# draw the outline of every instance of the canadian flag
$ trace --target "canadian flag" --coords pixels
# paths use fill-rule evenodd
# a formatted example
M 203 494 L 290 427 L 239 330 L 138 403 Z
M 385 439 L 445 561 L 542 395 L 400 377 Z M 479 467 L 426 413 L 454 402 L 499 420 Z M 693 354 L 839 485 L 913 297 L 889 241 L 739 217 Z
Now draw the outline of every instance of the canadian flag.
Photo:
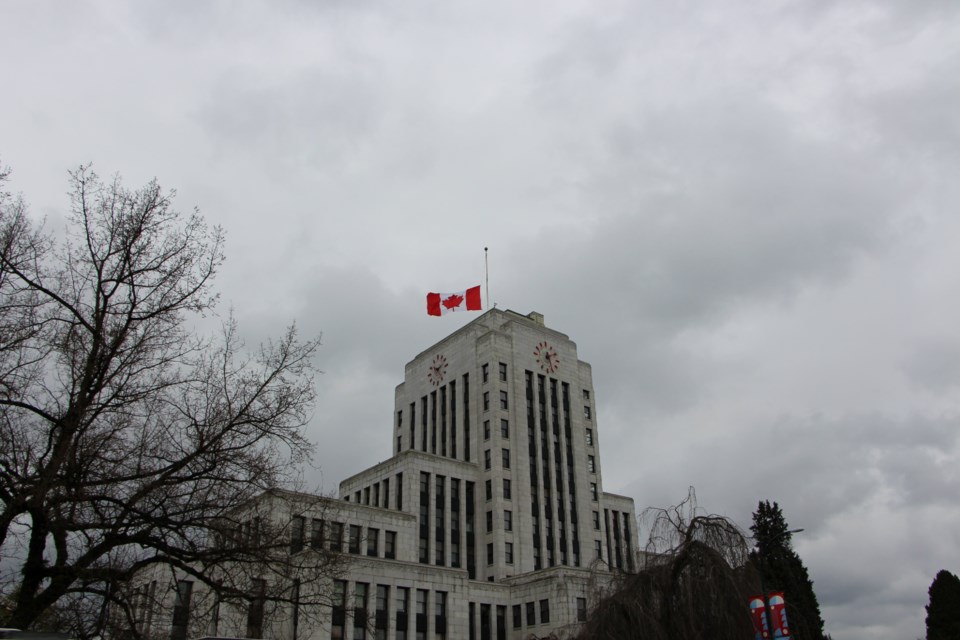
M 458 311 L 475 311 L 482 310 L 482 304 L 480 287 L 479 285 L 460 292 L 452 293 L 427 293 L 427 314 L 433 316 L 439 316 Z

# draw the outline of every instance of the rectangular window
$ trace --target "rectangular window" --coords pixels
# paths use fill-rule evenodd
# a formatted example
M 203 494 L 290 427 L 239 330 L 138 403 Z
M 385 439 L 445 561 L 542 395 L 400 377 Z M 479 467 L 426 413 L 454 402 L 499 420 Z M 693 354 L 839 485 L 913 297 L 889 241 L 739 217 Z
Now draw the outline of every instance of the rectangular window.
M 504 531 L 513 531 L 512 522 L 512 511 L 508 510 L 504 510 Z
M 595 473 L 595 457 L 592 455 L 588 455 L 587 462 L 587 469 L 589 473 Z
M 593 430 L 589 428 L 585 430 L 585 438 L 587 446 L 593 446 Z
M 598 501 L 598 488 L 597 483 L 590 483 L 591 500 Z
M 602 559 L 602 544 L 600 540 L 595 540 L 594 542 L 595 554 L 595 558 Z
M 502 390 L 499 392 L 500 404 L 500 408 L 504 410 L 508 410 L 508 395 L 507 391 Z
M 490 421 L 486 419 L 483 423 L 484 440 L 489 440 L 491 434 Z
M 181 580 L 177 584 L 174 605 L 172 614 L 171 633 L 171 640 L 186 640 L 189 623 L 190 603 L 193 585 L 193 581 Z
M 485 500 L 492 500 L 492 480 L 489 479 L 485 481 Z
M 389 585 L 377 585 L 375 616 L 375 640 L 386 640 L 387 636 L 388 623 L 389 589 Z
M 492 466 L 492 461 L 491 450 L 487 449 L 484 453 L 484 470 L 490 470 Z
M 583 389 L 583 399 L 586 400 L 590 400 L 590 391 L 587 389 Z
M 493 543 L 488 543 L 486 546 L 487 565 L 492 565 L 494 562 L 494 547 Z
M 396 559 L 396 544 L 397 532 L 388 530 L 385 533 L 384 558 L 389 559 Z
M 507 380 L 507 365 L 501 362 L 499 365 L 499 377 L 501 381 L 506 382 Z
M 331 631 L 331 640 L 342 640 L 345 636 L 346 604 L 346 590 L 347 582 L 340 580 L 334 580 L 333 589 L 332 608 Z
M 578 622 L 585 622 L 587 618 L 587 603 L 586 598 L 577 597 L 576 601 L 577 619 Z
M 246 637 L 251 638 L 261 638 L 263 635 L 263 630 L 265 599 L 266 582 L 262 579 L 253 579 L 251 583 L 250 597 L 250 601 L 248 605 Z
M 395 610 L 395 620 L 396 636 L 397 640 L 407 640 L 409 609 L 409 587 L 396 587 Z
M 493 511 L 486 511 L 486 532 L 491 533 L 493 530 Z
M 383 480 L 383 499 L 382 508 L 389 508 L 389 502 L 390 492 L 389 479 L 387 478 Z
M 518 629 L 523 626 L 523 609 L 520 605 L 516 604 L 513 607 L 513 628 Z
M 529 628 L 529 626 L 536 626 L 535 602 L 528 602 L 525 604 L 526 614 L 526 624 Z
M 365 487 L 364 490 L 364 504 L 366 505 L 370 505 L 371 495 L 370 487 Z
M 312 549 L 318 550 L 323 548 L 324 544 L 324 522 L 322 519 L 312 518 L 310 545 Z
M 506 605 L 497 605 L 496 610 L 496 636 L 497 640 L 506 640 Z
M 293 554 L 302 550 L 304 546 L 306 519 L 302 516 L 294 516 L 291 522 L 290 539 L 290 553 Z
M 330 551 L 340 552 L 342 551 L 343 537 L 343 523 L 335 522 L 331 522 L 330 541 Z
M 549 608 L 549 602 L 547 599 L 539 600 L 540 610 L 540 623 L 545 624 L 549 623 L 550 619 Z
M 501 419 L 500 424 L 501 438 L 509 438 L 509 421 L 506 419 Z
M 600 530 L 600 515 L 598 511 L 594 511 L 592 512 L 593 516 L 593 525 L 595 530 Z
M 374 528 L 367 528 L 367 548 L 366 555 L 372 557 L 378 557 L 379 553 L 379 530 Z
M 355 586 L 354 615 L 354 623 L 353 638 L 359 640 L 365 640 L 368 619 L 367 618 L 367 609 L 369 584 L 357 582 Z
M 358 525 L 350 525 L 349 530 L 348 552 L 352 554 L 360 554 L 360 547 L 361 527 Z
M 395 508 L 398 510 L 403 510 L 403 474 L 399 473 L 396 477 L 396 493 Z
M 482 378 L 482 382 L 487 384 L 489 377 L 489 364 L 483 364 L 481 368 Z
M 446 637 L 447 615 L 447 592 L 439 591 L 435 591 L 435 618 L 434 625 L 435 637 L 440 640 Z
M 591 420 L 592 415 L 591 411 L 591 407 L 588 405 L 584 405 L 584 418 L 587 420 Z
M 513 564 L 513 543 L 509 542 L 505 542 L 505 562 L 508 564 Z
M 502 482 L 503 482 L 503 498 L 506 500 L 511 500 L 512 498 L 511 483 L 511 479 L 504 478 Z
M 427 608 L 428 590 L 418 589 L 416 595 L 416 629 L 417 637 L 426 637 L 427 627 Z
M 483 407 L 483 411 L 488 411 L 490 407 L 490 401 L 489 392 L 484 392 L 482 398 Z
M 506 469 L 510 469 L 510 450 L 505 448 L 502 451 L 502 468 Z

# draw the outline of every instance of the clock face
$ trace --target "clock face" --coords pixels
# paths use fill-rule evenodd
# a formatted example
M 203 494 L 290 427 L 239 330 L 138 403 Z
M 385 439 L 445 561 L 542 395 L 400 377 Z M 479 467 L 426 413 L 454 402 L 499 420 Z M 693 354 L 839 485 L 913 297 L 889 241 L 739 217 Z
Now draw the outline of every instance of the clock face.
M 545 341 L 539 343 L 534 349 L 533 354 L 541 369 L 548 373 L 553 373 L 560 367 L 560 359 L 555 349 Z
M 432 385 L 436 387 L 440 385 L 444 378 L 448 363 L 446 359 L 442 354 L 438 354 L 429 366 L 427 376 Z

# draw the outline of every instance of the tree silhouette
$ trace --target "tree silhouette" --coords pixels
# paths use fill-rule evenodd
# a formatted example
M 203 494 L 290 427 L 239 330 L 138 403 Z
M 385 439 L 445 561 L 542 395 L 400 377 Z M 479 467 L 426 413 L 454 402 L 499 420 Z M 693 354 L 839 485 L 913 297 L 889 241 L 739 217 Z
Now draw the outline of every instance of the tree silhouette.
M 762 575 L 766 591 L 783 591 L 785 597 L 789 624 L 793 635 L 804 640 L 825 640 L 819 604 L 806 568 L 791 546 L 792 534 L 777 502 L 761 501 L 753 515 L 752 530 L 757 547 L 750 553 L 750 557 Z
M 743 532 L 728 518 L 703 513 L 697 508 L 695 492 L 692 487 L 687 498 L 678 505 L 664 509 L 647 509 L 641 518 L 650 524 L 650 536 L 639 572 L 632 574 L 620 574 L 593 608 L 577 637 L 581 640 L 667 640 L 697 638 L 716 640 L 741 640 L 752 637 L 753 629 L 748 607 L 749 596 L 758 589 L 757 577 L 748 560 L 748 546 Z
M 926 636 L 927 640 L 955 640 L 960 637 L 960 578 L 948 571 L 942 570 L 937 573 L 929 589 L 929 603 L 926 607 Z
M 197 335 L 191 319 L 211 311 L 217 297 L 210 287 L 223 258 L 223 232 L 208 228 L 198 213 L 183 217 L 155 181 L 131 192 L 117 179 L 105 183 L 86 167 L 71 174 L 72 205 L 66 237 L 60 241 L 31 219 L 22 199 L 0 191 L 0 541 L 4 555 L 0 593 L 7 603 L 0 612 L 0 625 L 27 628 L 46 614 L 90 609 L 93 627 L 71 628 L 75 636 L 89 636 L 102 628 L 106 610 L 129 611 L 126 585 L 134 574 L 154 566 L 174 567 L 228 597 L 246 597 L 247 583 L 236 587 L 213 577 L 239 565 L 264 564 L 281 568 L 289 555 L 278 535 L 227 545 L 211 544 L 241 526 L 236 514 L 257 494 L 293 481 L 297 462 L 307 458 L 311 447 L 301 432 L 315 398 L 311 361 L 319 341 L 300 342 L 292 326 L 280 339 L 250 353 L 243 346 L 232 318 L 217 339 Z M 312 573 L 320 579 L 331 565 L 329 557 L 317 554 Z

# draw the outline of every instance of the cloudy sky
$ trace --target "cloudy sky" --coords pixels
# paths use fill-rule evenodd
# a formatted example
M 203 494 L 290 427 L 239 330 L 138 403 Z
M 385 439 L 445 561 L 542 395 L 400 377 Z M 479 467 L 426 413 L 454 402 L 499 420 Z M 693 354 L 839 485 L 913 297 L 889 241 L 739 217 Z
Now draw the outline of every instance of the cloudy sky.
M 457 315 L 435 320 L 424 315 L 424 293 L 464 289 L 484 278 L 483 246 L 490 246 L 490 294 L 500 308 L 544 313 L 548 325 L 569 335 L 593 367 L 606 489 L 635 497 L 638 507 L 675 505 L 695 485 L 701 506 L 747 525 L 759 499 L 778 500 L 791 526 L 806 528 L 794 541 L 815 582 L 829 633 L 837 640 L 912 640 L 923 635 L 926 590 L 938 569 L 960 570 L 960 5 L 953 0 L 582 1 L 504 2 L 127 2 L 0 2 L 0 160 L 14 170 L 12 184 L 53 227 L 63 224 L 68 170 L 88 161 L 104 176 L 118 171 L 132 188 L 155 177 L 228 233 L 228 261 L 219 278 L 224 313 L 232 306 L 250 344 L 278 334 L 292 320 L 308 335 L 322 334 L 320 398 L 310 432 L 318 451 L 307 481 L 332 492 L 341 479 L 390 455 L 393 390 L 410 358 L 471 318 Z

